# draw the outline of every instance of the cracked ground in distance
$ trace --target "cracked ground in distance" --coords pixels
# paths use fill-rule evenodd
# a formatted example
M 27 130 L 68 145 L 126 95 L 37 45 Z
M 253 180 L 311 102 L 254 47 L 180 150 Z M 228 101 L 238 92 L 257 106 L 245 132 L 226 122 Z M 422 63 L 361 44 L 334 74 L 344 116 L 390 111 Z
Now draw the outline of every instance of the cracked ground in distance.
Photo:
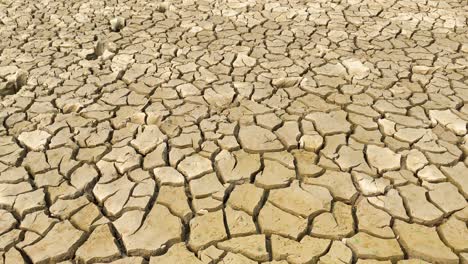
M 160 2 L 145 0 L 72 1 L 58 0 L 0 0 L 0 264 L 37 263 L 193 264 L 306 263 L 450 263 L 468 264 L 468 132 L 468 0 L 342 0 L 238 1 L 191 0 Z

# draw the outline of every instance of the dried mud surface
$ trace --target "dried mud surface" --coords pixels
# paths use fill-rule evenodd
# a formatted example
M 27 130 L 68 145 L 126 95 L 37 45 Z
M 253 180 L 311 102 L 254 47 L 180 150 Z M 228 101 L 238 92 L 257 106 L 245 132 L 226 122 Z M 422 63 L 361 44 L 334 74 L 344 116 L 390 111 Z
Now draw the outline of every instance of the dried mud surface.
M 468 0 L 345 0 L 235 1 L 191 0 L 160 2 L 146 0 L 104 1 L 0 0 L 0 264 L 37 263 L 196 264 L 303 263 L 468 263 L 468 132 Z

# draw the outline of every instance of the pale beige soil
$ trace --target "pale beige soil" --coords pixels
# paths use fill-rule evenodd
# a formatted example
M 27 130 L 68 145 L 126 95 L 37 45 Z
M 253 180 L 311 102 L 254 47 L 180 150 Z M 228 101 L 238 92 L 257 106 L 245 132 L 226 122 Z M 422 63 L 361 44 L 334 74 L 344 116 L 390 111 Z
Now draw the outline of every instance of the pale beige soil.
M 468 263 L 468 132 L 468 0 L 293 0 L 289 1 L 241 0 L 188 0 L 161 2 L 149 0 L 0 0 L 0 264 L 43 263 L 257 264 L 342 263 Z

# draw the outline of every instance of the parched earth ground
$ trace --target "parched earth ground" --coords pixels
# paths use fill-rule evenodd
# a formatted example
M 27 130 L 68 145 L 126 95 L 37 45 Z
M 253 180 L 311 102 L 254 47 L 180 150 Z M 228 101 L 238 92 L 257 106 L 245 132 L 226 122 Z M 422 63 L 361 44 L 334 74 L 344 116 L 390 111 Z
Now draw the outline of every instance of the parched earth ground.
M 291 264 L 308 263 L 468 263 L 468 132 L 468 0 L 278 0 L 189 0 L 162 2 L 143 0 L 13 0 L 0 1 L 0 263 L 129 263 L 171 264 L 210 263 L 238 264 L 261 263 Z

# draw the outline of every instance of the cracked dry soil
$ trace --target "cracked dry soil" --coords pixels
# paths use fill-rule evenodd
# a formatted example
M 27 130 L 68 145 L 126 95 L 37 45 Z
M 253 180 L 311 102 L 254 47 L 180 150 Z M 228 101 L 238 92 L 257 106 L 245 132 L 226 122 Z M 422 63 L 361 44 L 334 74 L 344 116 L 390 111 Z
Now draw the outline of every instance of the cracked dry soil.
M 396 264 L 429 263 L 468 264 L 468 132 L 468 0 L 178 0 L 163 2 L 144 0 L 56 0 L 0 0 L 0 264 L 42 263 L 187 264 L 210 264 L 391 263 Z

